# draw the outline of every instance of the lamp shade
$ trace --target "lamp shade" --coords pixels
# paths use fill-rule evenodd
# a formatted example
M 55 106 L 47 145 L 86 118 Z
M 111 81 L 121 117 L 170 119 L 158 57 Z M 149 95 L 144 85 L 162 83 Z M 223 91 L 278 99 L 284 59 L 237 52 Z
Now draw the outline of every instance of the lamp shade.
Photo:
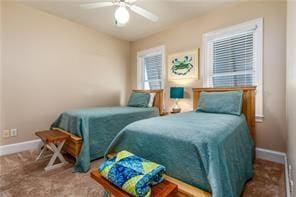
M 170 90 L 170 98 L 176 99 L 180 98 L 184 98 L 184 88 L 182 87 L 171 87 Z

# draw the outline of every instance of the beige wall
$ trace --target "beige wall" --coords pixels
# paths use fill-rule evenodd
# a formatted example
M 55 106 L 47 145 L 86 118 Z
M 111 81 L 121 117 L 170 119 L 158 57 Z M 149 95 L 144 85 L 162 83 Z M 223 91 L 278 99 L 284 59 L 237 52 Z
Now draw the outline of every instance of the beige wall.
M 296 31 L 296 2 L 288 2 L 287 7 L 287 89 L 286 87 L 287 93 L 287 110 L 288 132 L 288 162 L 292 165 L 293 169 L 294 191 L 295 193 L 296 191 L 296 142 L 296 86 Z
M 257 123 L 257 146 L 278 151 L 286 151 L 285 113 L 285 77 L 286 23 L 286 2 L 278 3 L 274 2 L 262 3 L 249 2 L 244 4 L 243 2 L 232 6 L 215 10 L 205 15 L 182 24 L 176 25 L 167 30 L 161 32 L 146 38 L 136 41 L 131 44 L 131 63 L 132 87 L 135 88 L 137 84 L 137 80 L 136 75 L 137 71 L 136 64 L 136 53 L 141 50 L 161 45 L 165 45 L 167 54 L 189 50 L 196 48 L 201 48 L 202 34 L 211 31 L 233 25 L 260 17 L 264 17 L 264 97 L 264 112 L 265 118 L 263 123 Z M 203 63 L 201 61 L 200 72 L 200 80 L 190 81 L 184 81 L 172 84 L 167 82 L 167 88 L 172 85 L 182 85 L 186 87 L 189 98 L 191 92 L 191 87 L 198 87 L 202 86 Z M 184 99 L 181 103 L 183 109 L 188 110 L 192 109 L 192 100 L 190 98 Z M 171 107 L 171 101 L 167 101 L 167 108 Z
M 0 130 L 2 127 L 2 101 L 3 101 L 2 96 L 2 44 L 1 44 L 0 49 Z M 2 5 L 0 2 L 0 43 L 3 43 L 2 42 L 2 21 L 1 23 L 2 19 Z M 1 135 L 0 137 L 1 139 Z
M 1 72 L 3 76 L 3 94 L 1 98 L 3 105 L 2 113 L 3 117 L 3 124 L 2 129 L 18 128 L 18 136 L 1 140 L 1 145 L 34 139 L 34 131 L 49 128 L 51 122 L 63 111 L 70 108 L 107 105 L 116 105 L 125 103 L 127 87 L 130 83 L 127 77 L 129 64 L 129 42 L 116 39 L 83 26 L 19 4 L 11 3 L 1 3 L 3 7 L 2 14 L 2 33 L 3 39 L 1 44 L 2 48 L 3 67 Z

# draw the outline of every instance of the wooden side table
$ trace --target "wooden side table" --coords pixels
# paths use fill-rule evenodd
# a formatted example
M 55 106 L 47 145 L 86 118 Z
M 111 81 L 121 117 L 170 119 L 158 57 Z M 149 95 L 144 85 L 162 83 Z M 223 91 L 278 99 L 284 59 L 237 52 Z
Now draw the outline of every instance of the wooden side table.
M 120 189 L 111 183 L 102 176 L 100 174 L 98 170 L 95 170 L 91 172 L 91 177 L 104 187 L 105 191 L 112 196 L 119 197 L 131 197 L 131 195 Z M 151 197 L 164 197 L 175 196 L 176 192 L 177 194 L 178 189 L 177 185 L 168 181 L 169 180 L 165 180 L 160 183 L 156 185 L 152 186 L 151 191 Z
M 35 133 L 38 137 L 40 137 L 44 144 L 44 146 L 39 155 L 36 159 L 37 160 L 44 158 L 48 156 L 52 156 L 48 164 L 45 168 L 45 171 L 52 170 L 63 166 L 67 163 L 62 154 L 61 155 L 61 150 L 63 146 L 66 141 L 70 136 L 65 133 L 62 132 L 57 130 L 48 130 L 44 131 L 39 131 Z M 53 164 L 58 157 L 60 161 L 60 163 Z M 53 154 L 47 154 L 50 150 Z

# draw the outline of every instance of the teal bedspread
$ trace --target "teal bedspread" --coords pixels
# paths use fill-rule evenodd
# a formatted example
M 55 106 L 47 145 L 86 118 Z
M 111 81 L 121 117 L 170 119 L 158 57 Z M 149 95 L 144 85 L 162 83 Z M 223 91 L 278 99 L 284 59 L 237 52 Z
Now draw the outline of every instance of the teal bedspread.
M 180 114 L 154 118 L 140 121 L 131 124 L 124 128 L 114 139 L 108 149 L 107 153 L 118 152 L 122 150 L 126 150 L 144 158 L 160 164 L 166 167 L 167 174 L 191 185 L 198 187 L 207 191 L 212 192 L 213 197 L 239 197 L 244 185 L 244 184 L 252 175 L 253 142 L 249 133 L 246 121 L 244 116 L 198 112 L 187 112 Z
M 50 127 L 55 127 L 60 128 L 82 138 L 83 142 L 79 157 L 77 159 L 74 168 L 75 172 L 85 172 L 89 170 L 90 166 L 90 161 L 103 156 L 106 151 L 108 146 L 119 131 L 123 129 L 127 125 L 135 121 L 153 117 L 158 116 L 159 114 L 158 108 L 121 107 L 99 107 L 95 108 L 79 109 L 71 110 L 67 111 L 61 114 L 58 118 Z

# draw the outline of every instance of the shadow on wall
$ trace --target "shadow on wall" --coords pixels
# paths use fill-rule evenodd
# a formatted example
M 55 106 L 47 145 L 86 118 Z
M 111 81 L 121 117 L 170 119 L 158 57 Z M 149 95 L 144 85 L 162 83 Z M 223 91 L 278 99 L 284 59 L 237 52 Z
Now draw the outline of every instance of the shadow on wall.
M 108 94 L 106 94 L 107 90 L 101 89 L 103 90 L 95 90 L 90 95 L 88 91 L 88 94 L 84 94 L 79 100 L 78 98 L 76 102 L 69 104 L 64 103 L 65 99 L 66 98 L 60 97 L 64 100 L 56 100 L 57 104 L 62 102 L 62 105 L 56 107 L 56 109 L 53 113 L 49 114 L 48 113 L 44 119 L 46 120 L 48 127 L 51 125 L 60 114 L 68 110 L 82 108 L 103 107 L 116 106 L 125 105 L 125 100 L 126 100 L 124 91 L 120 90 L 108 90 Z M 40 128 L 42 128 L 42 125 L 40 125 Z M 37 118 L 36 116 L 36 120 L 38 120 Z
M 126 105 L 126 95 L 123 90 L 118 90 L 110 92 L 110 90 L 107 91 L 109 91 L 108 94 L 104 94 L 105 91 L 102 91 L 93 98 L 101 102 L 93 102 L 95 103 L 99 103 L 101 104 L 97 106 L 121 106 Z
M 263 123 L 259 122 L 256 123 L 256 144 L 260 144 L 260 147 L 283 152 L 286 152 L 286 149 L 282 149 L 284 148 L 280 147 L 280 144 L 276 143 L 276 140 L 286 142 L 287 138 L 285 130 L 286 129 L 284 124 L 280 124 L 285 122 L 280 120 L 268 109 L 270 108 L 266 107 L 264 109 L 264 114 L 268 114 L 268 117 L 265 116 L 264 121 Z M 270 134 L 271 135 L 273 136 L 271 138 Z M 265 136 L 269 136 L 268 138 Z
M 178 100 L 178 103 L 181 108 L 182 112 L 188 111 L 192 111 L 193 109 L 192 104 L 193 106 L 192 93 L 192 88 L 190 87 L 184 87 L 184 98 Z M 176 86 L 177 87 L 182 87 L 181 85 L 177 84 L 172 85 L 171 83 L 171 85 L 165 88 L 165 110 L 168 111 L 172 111 L 172 109 L 175 103 L 175 99 L 171 99 L 170 96 L 170 87 Z
M 170 93 L 170 87 L 175 87 L 173 86 L 180 87 L 184 87 L 184 99 L 180 99 L 179 101 L 179 105 L 184 113 L 186 111 L 193 111 L 192 88 L 201 87 L 202 87 L 202 78 L 200 75 L 202 72 L 202 70 L 200 70 L 199 73 L 199 78 L 197 79 L 183 79 L 171 81 L 166 81 L 165 92 L 165 109 L 169 112 L 172 108 L 174 104 L 174 100 L 170 98 L 169 91 Z

